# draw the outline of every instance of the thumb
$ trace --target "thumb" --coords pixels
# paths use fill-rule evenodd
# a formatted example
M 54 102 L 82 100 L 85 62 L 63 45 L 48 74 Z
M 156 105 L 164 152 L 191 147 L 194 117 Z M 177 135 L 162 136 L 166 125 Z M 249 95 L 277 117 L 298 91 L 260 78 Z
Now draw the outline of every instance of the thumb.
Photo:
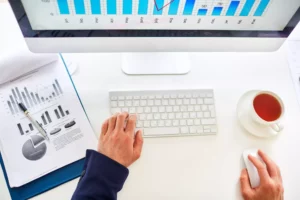
M 241 188 L 241 192 L 244 198 L 247 197 L 252 196 L 253 190 L 250 185 L 250 182 L 248 174 L 247 169 L 244 168 L 241 173 L 240 180 Z
M 143 142 L 142 131 L 140 130 L 136 133 L 134 142 L 133 147 L 134 160 L 137 160 L 141 155 L 143 144 Z

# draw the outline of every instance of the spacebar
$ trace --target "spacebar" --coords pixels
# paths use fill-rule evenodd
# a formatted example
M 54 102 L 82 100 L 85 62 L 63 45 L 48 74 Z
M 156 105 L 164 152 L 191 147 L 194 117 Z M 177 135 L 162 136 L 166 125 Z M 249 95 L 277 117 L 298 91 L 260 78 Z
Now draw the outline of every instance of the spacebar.
M 180 133 L 180 132 L 179 128 L 171 127 L 167 128 L 144 128 L 144 135 L 150 135 L 148 136 L 153 135 L 153 136 L 156 135 L 176 135 Z

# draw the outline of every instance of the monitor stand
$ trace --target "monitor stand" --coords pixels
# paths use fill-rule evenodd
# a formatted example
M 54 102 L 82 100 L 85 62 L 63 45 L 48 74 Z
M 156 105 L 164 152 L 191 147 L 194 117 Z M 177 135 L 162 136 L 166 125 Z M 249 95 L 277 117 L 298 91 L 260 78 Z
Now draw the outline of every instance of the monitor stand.
M 190 60 L 189 53 L 180 53 L 150 52 L 146 52 L 144 53 L 123 53 L 122 58 L 122 68 L 123 72 L 129 75 L 160 75 L 167 74 L 172 75 L 187 74 L 190 70 Z

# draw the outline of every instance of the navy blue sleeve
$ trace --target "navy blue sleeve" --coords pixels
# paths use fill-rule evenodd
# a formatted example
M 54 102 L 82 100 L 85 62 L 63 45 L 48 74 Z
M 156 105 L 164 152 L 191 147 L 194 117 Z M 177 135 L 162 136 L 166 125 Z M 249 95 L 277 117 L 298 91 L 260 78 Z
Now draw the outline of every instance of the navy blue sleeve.
M 73 195 L 72 200 L 117 200 L 117 193 L 121 190 L 126 179 L 129 173 L 128 169 L 122 165 L 104 155 L 92 150 L 87 150 L 85 163 L 83 173 L 75 191 Z

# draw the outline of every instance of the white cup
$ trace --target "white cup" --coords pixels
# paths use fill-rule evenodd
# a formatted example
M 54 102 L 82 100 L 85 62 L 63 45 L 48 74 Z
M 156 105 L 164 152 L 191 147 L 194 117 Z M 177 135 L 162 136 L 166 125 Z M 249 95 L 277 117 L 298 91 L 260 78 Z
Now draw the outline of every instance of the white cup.
M 261 92 L 257 92 L 252 99 L 252 105 L 251 103 L 250 113 L 249 113 L 252 119 L 257 123 L 263 126 L 268 126 L 270 127 L 275 131 L 271 132 L 275 135 L 276 135 L 283 130 L 284 126 L 280 123 L 284 115 L 285 110 L 283 102 L 279 96 L 272 92 L 268 91 L 259 91 Z M 259 116 L 255 110 L 254 105 L 254 100 L 258 95 L 262 95 L 260 94 L 266 94 L 270 95 L 276 99 L 279 103 L 281 108 L 281 113 L 279 117 L 276 120 L 272 121 L 267 121 L 263 119 Z

